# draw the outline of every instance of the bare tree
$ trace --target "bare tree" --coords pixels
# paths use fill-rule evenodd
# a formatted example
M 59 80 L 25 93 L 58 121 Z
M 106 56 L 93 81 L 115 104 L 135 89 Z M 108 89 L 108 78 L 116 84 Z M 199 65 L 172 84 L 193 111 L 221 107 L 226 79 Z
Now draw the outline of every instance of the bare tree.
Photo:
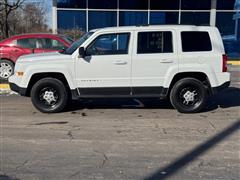
M 38 3 L 26 3 L 26 1 L 23 5 L 22 3 L 20 7 L 11 12 L 11 13 L 8 17 L 7 24 L 8 29 L 8 33 L 6 36 L 5 27 L 5 23 L 4 18 L 0 18 L 0 40 L 4 38 L 6 38 L 13 35 L 27 33 L 39 33 L 50 32 L 49 28 L 47 25 L 47 12 L 44 7 L 44 4 Z M 0 13 L 0 17 L 5 17 L 5 13 L 3 9 L 2 11 L 1 10 Z M 0 11 L 1 9 L 2 7 L 0 4 Z M 1 3 L 3 1 L 1 0 L 0 0 Z
M 8 0 L 0 0 L 0 14 L 3 18 L 0 21 L 1 21 L 0 23 L 2 34 L 5 38 L 9 37 L 9 18 L 12 13 L 16 10 L 22 6 L 25 0 L 19 0 L 11 1 L 11 2 Z

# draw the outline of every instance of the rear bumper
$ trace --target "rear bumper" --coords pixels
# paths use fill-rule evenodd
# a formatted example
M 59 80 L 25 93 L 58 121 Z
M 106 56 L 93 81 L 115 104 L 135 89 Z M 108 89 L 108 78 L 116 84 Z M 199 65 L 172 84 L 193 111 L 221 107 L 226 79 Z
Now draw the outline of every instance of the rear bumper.
M 25 88 L 20 87 L 17 85 L 13 83 L 9 83 L 10 88 L 11 90 L 16 92 L 20 94 L 22 96 L 26 96 L 27 92 L 27 89 Z
M 219 86 L 215 87 L 212 88 L 212 94 L 215 94 L 223 90 L 224 89 L 228 88 L 230 85 L 230 81 L 228 81 Z

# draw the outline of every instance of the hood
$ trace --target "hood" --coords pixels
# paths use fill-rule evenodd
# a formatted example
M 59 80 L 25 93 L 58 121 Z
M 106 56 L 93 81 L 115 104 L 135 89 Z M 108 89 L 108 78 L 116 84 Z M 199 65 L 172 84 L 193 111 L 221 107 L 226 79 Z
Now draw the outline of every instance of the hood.
M 29 62 L 42 61 L 46 62 L 47 61 L 58 61 L 62 59 L 65 59 L 71 57 L 71 55 L 62 54 L 58 52 L 52 52 L 50 53 L 40 53 L 25 55 L 21 56 L 18 60 L 18 62 Z

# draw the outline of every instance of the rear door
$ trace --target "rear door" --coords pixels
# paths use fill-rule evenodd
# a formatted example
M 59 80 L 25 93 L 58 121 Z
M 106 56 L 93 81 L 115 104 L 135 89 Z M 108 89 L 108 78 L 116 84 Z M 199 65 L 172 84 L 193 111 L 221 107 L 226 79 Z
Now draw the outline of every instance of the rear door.
M 159 30 L 141 31 L 135 33 L 135 48 L 133 52 L 132 61 L 132 91 L 133 95 L 148 96 L 159 96 L 164 88 L 163 86 L 164 82 L 168 76 L 168 71 L 175 66 L 177 70 L 178 64 L 178 56 L 176 50 L 176 48 L 173 43 L 176 35 L 174 30 L 161 30 L 157 29 Z

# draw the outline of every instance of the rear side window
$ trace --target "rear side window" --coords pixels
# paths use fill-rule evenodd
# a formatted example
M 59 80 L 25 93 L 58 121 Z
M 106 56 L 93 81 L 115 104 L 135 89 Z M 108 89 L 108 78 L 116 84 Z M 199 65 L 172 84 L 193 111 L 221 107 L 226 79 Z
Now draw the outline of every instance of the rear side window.
M 57 40 L 48 38 L 43 38 L 39 39 L 40 43 L 39 46 L 41 47 L 38 47 L 44 49 L 57 50 L 61 50 L 65 48 L 66 48 L 64 44 Z
M 172 32 L 164 32 L 159 31 L 155 32 L 139 32 L 138 35 L 138 43 L 137 52 L 138 54 L 157 53 L 169 53 L 173 52 L 172 37 Z
M 182 51 L 185 52 L 189 52 L 206 51 L 211 51 L 212 49 L 211 41 L 208 32 L 192 31 L 184 31 L 186 32 L 181 32 L 182 46 Z
M 35 38 L 25 38 L 23 39 L 18 39 L 17 41 L 17 45 L 23 48 L 35 49 L 37 46 L 37 39 Z

